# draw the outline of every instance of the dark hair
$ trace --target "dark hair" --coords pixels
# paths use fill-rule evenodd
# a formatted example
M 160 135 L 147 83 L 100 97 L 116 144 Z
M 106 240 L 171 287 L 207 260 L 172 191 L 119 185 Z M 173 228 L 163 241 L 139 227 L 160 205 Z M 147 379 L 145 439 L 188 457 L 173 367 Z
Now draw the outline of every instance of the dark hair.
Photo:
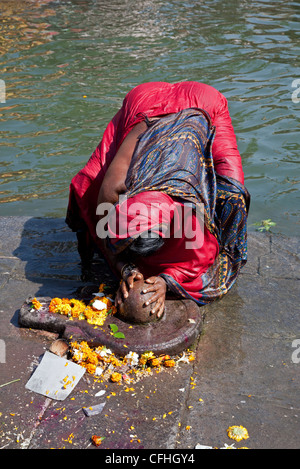
M 131 258 L 146 257 L 151 255 L 158 251 L 164 244 L 164 240 L 161 236 L 155 237 L 151 236 L 151 231 L 149 231 L 148 236 L 142 235 L 144 236 L 138 236 L 124 251 L 123 256 Z

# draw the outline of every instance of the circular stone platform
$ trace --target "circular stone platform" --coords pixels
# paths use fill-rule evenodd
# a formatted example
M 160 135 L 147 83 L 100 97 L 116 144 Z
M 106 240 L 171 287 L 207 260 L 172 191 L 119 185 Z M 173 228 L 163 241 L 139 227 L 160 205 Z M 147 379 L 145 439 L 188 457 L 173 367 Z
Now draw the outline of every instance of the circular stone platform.
M 109 348 L 115 353 L 123 355 L 131 351 L 141 354 L 146 351 L 151 351 L 156 354 L 166 353 L 172 355 L 176 355 L 191 346 L 201 332 L 202 324 L 202 316 L 199 308 L 193 300 L 165 300 L 165 311 L 162 318 L 155 322 L 144 324 L 130 324 L 115 316 L 109 315 L 103 326 L 95 326 L 90 324 L 85 320 L 70 319 L 63 315 L 49 312 L 49 304 L 52 298 L 40 297 L 36 299 L 44 305 L 39 311 L 31 308 L 31 297 L 22 306 L 19 313 L 19 325 L 22 327 L 46 330 L 52 332 L 59 333 L 61 337 L 69 341 L 85 341 L 91 346 L 97 346 L 104 345 Z M 115 338 L 111 332 L 110 323 L 118 326 L 118 332 L 124 333 L 125 339 Z

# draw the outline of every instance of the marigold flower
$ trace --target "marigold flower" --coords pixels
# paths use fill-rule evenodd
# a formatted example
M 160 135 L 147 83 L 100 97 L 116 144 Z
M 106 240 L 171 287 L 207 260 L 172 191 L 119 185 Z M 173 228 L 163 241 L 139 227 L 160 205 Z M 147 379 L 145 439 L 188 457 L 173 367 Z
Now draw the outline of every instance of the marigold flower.
M 109 363 L 110 363 L 114 366 L 116 367 L 121 366 L 121 362 L 114 356 L 112 355 L 109 359 Z
M 144 357 L 140 357 L 139 362 L 140 365 L 145 366 L 147 362 L 147 358 Z
M 110 377 L 112 382 L 117 382 L 121 381 L 122 377 L 123 376 L 119 373 L 116 372 L 112 373 L 111 377 Z
M 49 306 L 49 311 L 54 313 L 58 312 L 58 305 L 59 307 L 62 303 L 62 300 L 59 298 L 53 298 L 50 303 Z
M 149 359 L 150 359 L 155 357 L 153 352 L 151 351 L 147 351 L 145 352 L 140 356 L 148 360 Z
M 243 439 L 247 439 L 250 437 L 246 428 L 242 426 L 230 426 L 227 430 L 228 437 L 238 442 L 242 440 Z
M 32 307 L 33 305 L 34 309 L 39 310 L 42 306 L 42 304 L 35 298 L 33 298 L 32 303 Z
M 83 313 L 82 307 L 78 305 L 74 305 L 73 308 L 71 305 L 71 309 L 72 317 L 80 319 L 82 316 L 82 319 L 85 319 L 85 315 Z
M 66 315 L 71 315 L 72 309 L 70 305 L 68 304 L 62 304 L 58 306 L 59 311 L 57 311 L 61 314 Z
M 86 305 L 83 301 L 72 298 L 73 299 L 69 300 L 69 304 L 71 305 L 72 309 L 72 311 L 80 314 L 80 313 L 85 311 L 86 307 Z
M 62 303 L 65 304 L 70 304 L 71 303 L 69 299 L 67 298 L 62 298 Z
M 85 367 L 88 373 L 93 374 L 96 372 L 96 365 L 94 364 L 89 363 L 85 364 Z
M 98 309 L 93 307 L 93 303 L 94 299 L 88 306 L 82 301 L 74 298 L 70 299 L 66 298 L 61 299 L 59 298 L 53 298 L 50 303 L 49 307 L 49 311 L 53 313 L 59 313 L 67 316 L 71 319 L 72 318 L 76 318 L 80 320 L 86 320 L 90 324 L 98 326 L 102 326 L 106 319 L 108 312 L 108 308 L 110 308 L 109 313 L 116 313 L 116 308 L 110 299 L 105 297 L 101 297 L 101 301 L 98 297 L 98 304 L 100 301 L 104 308 L 102 309 Z M 104 284 L 101 284 L 100 290 L 104 290 Z
M 168 359 L 170 360 L 165 360 L 164 362 L 164 366 L 169 367 L 174 367 L 175 365 L 175 361 L 172 359 Z
M 161 362 L 162 361 L 158 358 L 153 358 L 151 361 L 151 365 L 154 367 L 159 366 Z
M 169 360 L 171 357 L 169 355 L 165 355 L 161 357 L 163 360 Z
M 91 351 L 88 355 L 87 360 L 90 363 L 96 365 L 98 364 L 98 357 L 96 353 L 95 355 L 95 353 Z
M 98 447 L 99 446 L 100 446 L 102 442 L 105 438 L 106 437 L 102 437 L 95 435 L 94 434 L 91 438 L 92 441 L 94 445 Z

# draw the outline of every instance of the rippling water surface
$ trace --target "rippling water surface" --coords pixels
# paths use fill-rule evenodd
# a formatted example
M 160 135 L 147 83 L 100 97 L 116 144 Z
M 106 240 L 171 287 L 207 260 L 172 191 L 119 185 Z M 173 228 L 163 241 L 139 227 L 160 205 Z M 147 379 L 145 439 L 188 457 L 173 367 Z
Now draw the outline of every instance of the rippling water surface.
M 220 90 L 227 98 L 243 161 L 247 187 L 252 196 L 249 224 L 269 218 L 278 223 L 274 231 L 295 235 L 300 235 L 299 206 L 300 168 L 299 159 L 300 72 L 299 67 L 299 28 L 300 8 L 298 2 L 234 0 L 167 1 L 161 0 L 62 0 L 58 1 L 34 0 L 28 1 L 0 0 L 0 110 L 0 215 L 64 216 L 68 199 L 68 189 L 71 178 L 82 168 L 101 138 L 106 125 L 121 105 L 124 95 L 140 82 L 196 80 L 210 84 Z

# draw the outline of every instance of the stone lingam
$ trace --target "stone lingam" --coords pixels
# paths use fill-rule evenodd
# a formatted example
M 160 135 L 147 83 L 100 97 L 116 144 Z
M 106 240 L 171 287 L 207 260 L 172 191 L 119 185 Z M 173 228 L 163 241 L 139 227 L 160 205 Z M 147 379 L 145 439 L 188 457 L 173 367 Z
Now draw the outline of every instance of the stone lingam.
M 145 303 L 150 299 L 154 292 L 143 293 L 144 288 L 149 287 L 149 284 L 145 283 L 143 279 L 134 281 L 133 288 L 129 290 L 129 294 L 127 298 L 123 300 L 121 304 L 118 309 L 118 317 L 124 321 L 135 324 L 146 324 L 154 322 L 159 320 L 155 314 L 151 314 L 151 311 L 154 305 L 152 304 L 146 305 Z

